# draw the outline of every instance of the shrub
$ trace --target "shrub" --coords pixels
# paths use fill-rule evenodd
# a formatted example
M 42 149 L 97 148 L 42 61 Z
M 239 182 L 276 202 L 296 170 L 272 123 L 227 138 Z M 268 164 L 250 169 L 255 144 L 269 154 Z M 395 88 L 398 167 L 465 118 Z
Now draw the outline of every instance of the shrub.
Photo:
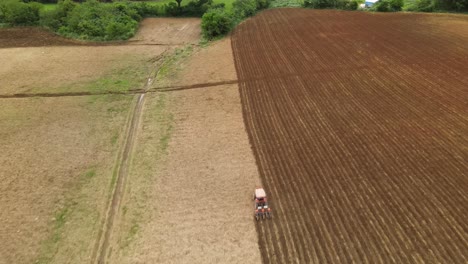
M 169 3 L 164 5 L 164 13 L 167 15 L 173 16 L 177 16 L 181 15 L 181 11 L 178 6 L 175 2 L 171 2 Z
M 42 25 L 55 31 L 57 30 L 61 27 L 66 26 L 67 18 L 69 14 L 76 6 L 76 5 L 73 1 L 69 0 L 65 0 L 63 1 L 59 1 L 57 6 L 56 9 L 51 10 L 42 12 L 41 15 L 41 25 Z
M 35 25 L 39 24 L 40 15 L 39 14 L 41 8 L 40 4 L 35 2 L 29 3 L 24 3 L 17 0 L 3 0 L 0 4 L 0 22 L 15 26 L 16 25 Z
M 233 6 L 234 12 L 239 19 L 242 19 L 254 15 L 257 9 L 257 1 L 255 0 L 236 0 L 233 2 Z
M 374 4 L 372 8 L 372 10 L 380 12 L 392 12 L 401 11 L 404 4 L 404 1 L 402 0 L 380 0 Z
M 202 17 L 201 27 L 203 36 L 208 39 L 212 39 L 219 36 L 226 34 L 231 30 L 232 26 L 232 20 L 231 15 L 222 9 L 217 8 L 215 9 L 211 9 L 206 12 Z
M 347 2 L 344 7 L 345 10 L 357 10 L 359 6 L 359 2 L 357 0 L 354 0 Z
M 356 10 L 357 9 L 359 4 L 357 0 L 305 0 L 304 3 L 304 7 L 306 7 L 318 9 L 326 9 L 330 8 L 335 9 Z
M 76 6 L 68 15 L 66 21 L 66 26 L 62 26 L 59 30 L 59 33 L 69 36 L 76 37 L 83 39 L 106 40 L 118 40 L 127 39 L 134 35 L 141 17 L 135 9 L 131 8 L 129 4 L 125 3 L 104 4 L 100 3 L 95 0 L 89 0 L 84 3 Z
M 259 10 L 265 9 L 269 7 L 271 1 L 269 0 L 256 0 L 256 9 Z
M 195 1 L 190 1 L 186 6 L 182 7 L 181 12 L 182 16 L 193 16 L 202 17 L 205 12 L 207 12 L 208 9 L 212 7 L 214 1 L 210 0 L 197 0 Z
M 206 13 L 208 9 L 224 8 L 225 4 L 224 3 L 214 4 L 212 0 L 194 0 L 189 2 L 184 6 L 180 6 L 174 2 L 169 3 L 164 5 L 165 14 L 171 16 L 183 16 L 198 17 L 202 17 L 204 13 Z
M 435 2 L 432 0 L 416 0 L 416 1 L 414 4 L 414 8 L 412 11 L 431 12 L 433 12 L 435 9 Z
M 158 6 L 154 5 L 150 5 L 145 2 L 130 2 L 130 7 L 136 10 L 137 13 L 142 17 L 152 17 L 162 15 L 162 14 L 164 11 Z
M 435 0 L 436 4 L 435 5 L 437 9 L 449 10 L 454 11 L 468 11 L 468 0 Z

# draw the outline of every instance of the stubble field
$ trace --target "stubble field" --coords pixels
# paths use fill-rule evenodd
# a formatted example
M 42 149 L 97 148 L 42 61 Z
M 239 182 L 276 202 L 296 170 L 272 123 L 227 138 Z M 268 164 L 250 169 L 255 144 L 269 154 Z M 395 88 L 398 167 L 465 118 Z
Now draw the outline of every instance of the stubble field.
M 275 219 L 257 224 L 263 262 L 270 263 L 464 263 L 468 260 L 468 196 L 468 104 L 468 18 L 463 16 L 410 14 L 376 14 L 360 12 L 318 11 L 299 9 L 267 10 L 237 27 L 232 40 L 245 121 L 262 179 L 275 211 Z

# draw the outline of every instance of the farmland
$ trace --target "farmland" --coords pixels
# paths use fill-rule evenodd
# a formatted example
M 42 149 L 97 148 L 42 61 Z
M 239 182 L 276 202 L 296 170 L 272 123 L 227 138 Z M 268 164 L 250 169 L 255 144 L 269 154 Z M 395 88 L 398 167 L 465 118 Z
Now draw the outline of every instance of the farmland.
M 230 40 L 226 39 L 203 47 L 196 45 L 200 40 L 200 19 L 153 18 L 144 20 L 137 35 L 127 42 L 88 43 L 66 39 L 36 28 L 16 28 L 0 29 L 0 57 L 7 59 L 0 67 L 0 144 L 2 148 L 0 155 L 0 263 L 171 263 L 176 259 L 186 263 L 235 262 L 257 263 L 261 262 L 256 230 L 251 217 L 251 191 L 260 181 L 245 130 Z M 178 89 L 194 85 L 199 89 Z M 223 199 L 214 199 L 214 192 Z M 221 205 L 229 210 L 217 210 Z
M 257 224 L 261 252 L 264 263 L 466 263 L 468 259 L 468 196 L 468 75 L 468 17 L 452 15 L 392 14 L 375 14 L 359 12 L 319 11 L 299 9 L 278 9 L 265 11 L 237 27 L 232 38 L 232 43 L 245 121 L 263 184 L 270 193 L 275 219 Z
M 330 10 L 277 9 L 264 11 L 238 25 L 231 36 L 200 46 L 200 19 L 151 18 L 142 21 L 138 32 L 129 42 L 86 42 L 68 39 L 31 27 L 0 29 L 0 82 L 0 263 L 377 263 L 468 263 L 468 177 L 468 16 L 447 14 L 382 14 Z M 252 190 L 261 185 L 266 188 L 273 210 L 274 219 L 255 222 L 252 210 Z

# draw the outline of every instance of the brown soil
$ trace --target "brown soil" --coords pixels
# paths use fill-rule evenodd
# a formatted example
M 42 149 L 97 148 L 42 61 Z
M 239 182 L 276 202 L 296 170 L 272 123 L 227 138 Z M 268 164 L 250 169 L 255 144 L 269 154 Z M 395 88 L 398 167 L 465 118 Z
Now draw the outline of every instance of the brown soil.
M 360 12 L 319 11 L 299 9 L 277 9 L 266 11 L 240 25 L 236 30 L 232 39 L 244 113 L 244 117 L 262 179 L 271 196 L 270 200 L 275 211 L 275 219 L 257 224 L 263 262 L 270 263 L 431 263 L 437 262 L 464 263 L 468 262 L 468 196 L 468 177 L 468 107 L 467 103 L 468 71 L 468 16 L 434 16 L 415 14 L 375 14 Z
M 251 196 L 254 187 L 260 184 L 254 160 L 249 145 L 242 118 L 240 100 L 237 84 L 220 86 L 165 93 L 154 93 L 147 95 L 141 128 L 139 132 L 132 169 L 128 179 L 122 215 L 119 220 L 120 233 L 114 239 L 111 263 L 257 263 L 261 262 L 253 217 Z M 220 80 L 236 79 L 229 38 L 200 50 L 196 49 L 191 57 L 180 65 L 178 74 L 171 76 L 172 83 L 207 83 L 213 80 L 211 72 L 218 71 Z M 206 64 L 214 57 L 223 58 L 224 64 Z M 205 71 L 204 75 L 193 74 L 203 61 Z
M 197 18 L 150 18 L 143 20 L 137 33 L 130 41 L 132 43 L 136 42 L 140 44 L 169 45 L 197 44 L 200 38 L 201 30 L 200 24 L 201 20 Z
M 65 46 L 88 45 L 94 45 L 91 43 L 64 38 L 55 34 L 51 32 L 40 28 L 34 27 L 17 27 L 15 28 L 0 28 L 0 48 L 28 47 L 56 46 Z
M 166 86 L 172 87 L 183 86 L 191 86 L 199 84 L 204 88 L 204 84 L 219 83 L 233 81 L 237 81 L 237 75 L 233 61 L 231 45 L 229 38 L 225 38 L 214 45 L 204 48 L 199 48 L 194 50 L 189 60 L 183 60 L 169 78 L 169 82 L 156 82 L 153 84 L 153 88 L 158 88 Z

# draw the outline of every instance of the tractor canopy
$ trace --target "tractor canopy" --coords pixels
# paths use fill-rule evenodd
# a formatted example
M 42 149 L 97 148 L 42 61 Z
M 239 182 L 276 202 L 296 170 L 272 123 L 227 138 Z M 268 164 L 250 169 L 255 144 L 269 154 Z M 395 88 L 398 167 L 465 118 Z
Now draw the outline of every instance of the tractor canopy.
M 261 198 L 265 198 L 266 196 L 266 194 L 263 188 L 258 188 L 256 189 L 255 190 L 255 196 L 257 199 Z

